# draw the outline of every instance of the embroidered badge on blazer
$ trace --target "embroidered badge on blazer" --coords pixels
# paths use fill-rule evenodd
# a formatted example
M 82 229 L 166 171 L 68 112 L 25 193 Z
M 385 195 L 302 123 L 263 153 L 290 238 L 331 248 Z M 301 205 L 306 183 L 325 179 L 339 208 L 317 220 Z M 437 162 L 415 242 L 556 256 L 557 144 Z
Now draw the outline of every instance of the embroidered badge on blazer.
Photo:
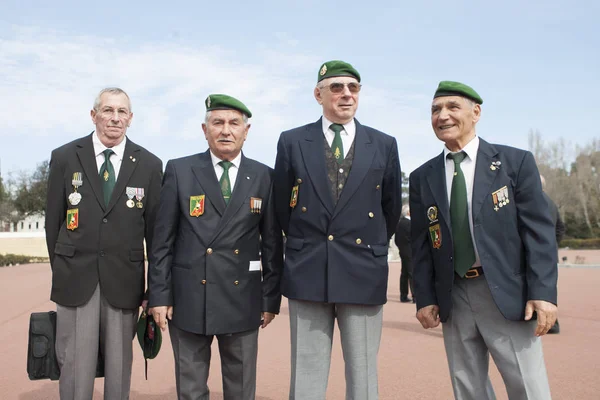
M 438 214 L 438 210 L 436 206 L 430 206 L 427 211 L 427 216 L 429 220 L 430 224 L 432 224 L 438 221 L 437 214 Z
M 292 189 L 290 201 L 290 207 L 293 208 L 297 205 L 299 192 L 299 185 L 297 185 L 292 188 Z
M 68 209 L 67 212 L 66 222 L 67 224 L 67 229 L 72 230 L 76 230 L 74 229 L 78 228 L 79 216 L 78 208 L 74 209 Z
M 262 202 L 262 198 L 252 197 L 250 199 L 250 211 L 251 213 L 260 214 L 261 210 Z
M 198 217 L 204 214 L 205 195 L 199 195 L 197 196 L 190 196 L 190 216 L 194 217 Z
M 496 211 L 510 203 L 509 194 L 507 186 L 505 186 L 497 190 L 492 193 L 492 198 L 494 206 L 494 210 Z
M 429 231 L 432 243 L 433 248 L 437 249 L 441 248 L 442 241 L 442 237 L 441 232 L 440 225 L 439 223 L 429 227 Z

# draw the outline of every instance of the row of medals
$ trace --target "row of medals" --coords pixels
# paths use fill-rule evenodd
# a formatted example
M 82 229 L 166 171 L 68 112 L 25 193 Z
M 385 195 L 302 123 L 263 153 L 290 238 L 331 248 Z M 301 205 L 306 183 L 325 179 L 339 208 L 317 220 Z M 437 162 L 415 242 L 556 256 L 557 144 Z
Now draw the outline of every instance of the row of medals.
M 144 188 L 138 188 L 126 187 L 126 194 L 128 197 L 126 204 L 128 208 L 143 208 L 142 198 L 144 197 Z M 73 193 L 69 194 L 68 199 L 70 204 L 74 206 L 78 205 L 82 199 L 82 195 L 77 191 L 79 187 L 83 185 L 82 177 L 82 173 L 74 173 L 72 183 L 74 189 Z M 138 201 L 136 202 L 132 201 L 135 196 Z

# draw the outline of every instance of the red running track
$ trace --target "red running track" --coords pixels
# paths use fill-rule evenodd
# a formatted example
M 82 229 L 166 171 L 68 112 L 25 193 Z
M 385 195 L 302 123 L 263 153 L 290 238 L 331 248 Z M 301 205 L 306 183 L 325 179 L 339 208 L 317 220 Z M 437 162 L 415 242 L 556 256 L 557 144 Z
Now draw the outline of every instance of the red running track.
M 600 303 L 600 268 L 585 268 L 571 269 L 561 268 L 559 282 L 561 334 L 546 336 L 543 340 L 553 399 L 574 400 L 600 400 Z M 392 263 L 390 269 L 389 300 L 384 309 L 384 328 L 379 357 L 379 382 L 380 400 L 405 399 L 430 400 L 451 399 L 452 395 L 440 328 L 424 331 L 415 318 L 415 305 L 399 303 L 398 284 L 400 263 Z M 28 380 L 25 366 L 29 313 L 54 309 L 54 304 L 48 300 L 51 275 L 48 263 L 0 268 L 0 301 L 4 310 L 0 315 L 0 400 L 59 400 L 57 382 Z M 284 300 L 282 312 L 269 327 L 260 331 L 257 392 L 257 400 L 284 400 L 288 397 L 290 351 L 287 306 Z M 149 361 L 149 381 L 144 381 L 144 364 L 139 347 L 135 344 L 131 399 L 162 400 L 176 400 L 173 359 L 170 341 L 166 337 L 161 352 L 157 358 Z M 344 399 L 344 378 L 343 363 L 338 337 L 336 335 L 329 381 L 328 400 Z M 212 390 L 211 399 L 218 400 L 222 399 L 218 351 L 215 347 L 209 384 Z M 501 378 L 493 365 L 491 375 L 498 399 L 507 399 Z M 94 399 L 102 399 L 103 379 L 97 379 Z

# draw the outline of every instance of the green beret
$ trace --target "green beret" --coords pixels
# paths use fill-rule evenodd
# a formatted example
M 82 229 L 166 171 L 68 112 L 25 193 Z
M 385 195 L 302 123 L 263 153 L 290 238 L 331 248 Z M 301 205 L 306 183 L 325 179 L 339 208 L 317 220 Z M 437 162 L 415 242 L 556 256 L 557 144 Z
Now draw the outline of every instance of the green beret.
M 145 311 L 143 311 L 138 321 L 136 329 L 137 337 L 143 352 L 144 359 L 152 359 L 156 357 L 160 350 L 162 342 L 162 333 L 152 317 L 147 315 Z
M 359 72 L 351 65 L 343 61 L 337 60 L 333 60 L 324 63 L 320 68 L 318 74 L 318 82 L 324 79 L 332 77 L 343 76 L 351 76 L 356 78 L 360 83 L 361 79 Z
M 252 117 L 252 114 L 248 108 L 240 101 L 230 96 L 223 94 L 211 94 L 206 98 L 205 103 L 206 107 L 206 111 L 209 111 L 223 109 L 233 109 L 241 112 L 247 116 L 248 118 Z
M 434 98 L 446 96 L 458 96 L 465 97 L 473 101 L 478 104 L 482 104 L 483 100 L 475 90 L 468 86 L 459 82 L 449 81 L 441 81 L 434 95 Z

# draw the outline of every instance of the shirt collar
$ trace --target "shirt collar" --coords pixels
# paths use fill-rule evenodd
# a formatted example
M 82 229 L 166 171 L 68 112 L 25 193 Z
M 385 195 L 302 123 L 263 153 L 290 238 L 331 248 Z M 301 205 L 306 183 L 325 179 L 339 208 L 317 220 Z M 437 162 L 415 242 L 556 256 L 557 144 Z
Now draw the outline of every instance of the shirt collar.
M 479 145 L 479 140 L 478 136 L 473 136 L 475 137 L 460 150 L 465 152 L 470 160 L 475 160 L 476 158 L 477 153 Z M 445 145 L 444 148 L 444 158 L 446 161 L 448 154 L 452 153 Z
M 339 133 L 342 135 L 349 135 L 350 133 L 355 131 L 355 122 L 354 117 L 352 120 L 345 124 L 343 124 L 344 129 L 345 130 Z M 322 125 L 323 133 L 326 135 L 329 130 L 329 128 L 333 123 L 324 116 L 322 118 Z
M 92 134 L 92 138 L 95 155 L 97 157 L 102 154 L 104 150 L 108 149 L 99 139 L 96 131 Z M 123 158 L 127 137 L 125 136 L 121 142 L 117 145 L 111 148 L 110 149 L 117 155 L 119 159 Z
M 242 153 L 240 150 L 240 152 L 231 162 L 238 170 L 241 162 Z M 212 151 L 210 151 L 211 158 L 213 166 L 213 168 L 217 166 L 219 162 L 223 161 L 215 155 L 214 155 Z

